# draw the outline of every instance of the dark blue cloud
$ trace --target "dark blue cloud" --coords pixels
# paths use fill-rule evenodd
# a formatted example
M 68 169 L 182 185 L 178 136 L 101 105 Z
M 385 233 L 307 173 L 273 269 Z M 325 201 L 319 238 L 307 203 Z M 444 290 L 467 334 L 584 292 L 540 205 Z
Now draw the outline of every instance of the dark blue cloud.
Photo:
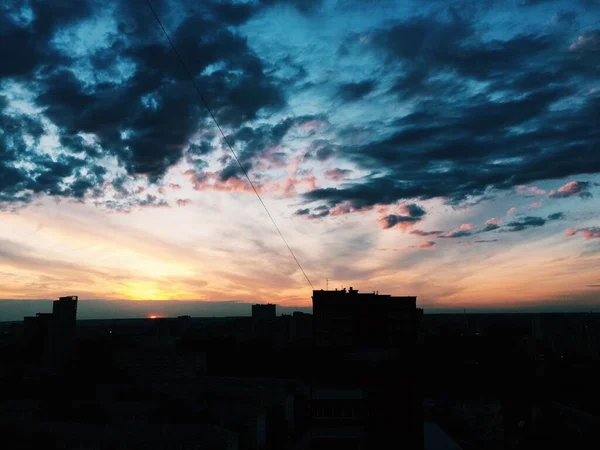
M 471 236 L 474 232 L 470 230 L 466 229 L 458 229 L 449 232 L 440 236 L 442 238 L 458 238 Z
M 199 99 L 160 32 L 148 8 L 143 5 L 120 2 L 110 5 L 119 21 L 118 32 L 107 35 L 105 47 L 91 51 L 75 60 L 69 47 L 74 42 L 58 48 L 52 39 L 59 32 L 107 12 L 101 3 L 91 1 L 71 2 L 31 2 L 32 23 L 26 24 L 10 21 L 19 5 L 2 17 L 2 65 L 0 76 L 26 82 L 35 92 L 35 103 L 59 129 L 60 141 L 64 148 L 84 152 L 88 157 L 115 156 L 130 175 L 147 175 L 149 181 L 157 181 L 170 167 L 181 159 L 186 147 L 193 143 L 192 153 L 209 151 L 204 144 L 192 142 L 194 133 L 206 124 L 207 115 Z M 191 12 L 183 10 L 184 20 L 169 30 L 177 47 L 222 124 L 235 126 L 256 118 L 259 112 L 280 109 L 285 103 L 285 93 L 275 79 L 266 73 L 263 61 L 248 47 L 247 40 L 226 25 L 244 23 L 264 5 L 234 5 L 217 2 L 207 2 Z M 58 182 L 73 174 L 77 161 L 72 160 L 68 169 L 65 165 L 48 167 L 26 187 L 18 170 L 3 169 L 5 184 L 10 179 L 13 193 L 25 187 L 57 195 Z M 115 67 L 125 60 L 130 68 L 125 80 L 110 80 Z M 79 69 L 82 57 L 97 75 L 96 80 L 86 79 Z M 79 133 L 91 133 L 98 139 L 98 146 L 86 146 Z M 79 196 L 93 186 L 79 179 L 75 194 Z M 165 2 L 153 1 L 156 8 L 164 18 L 170 7 Z M 11 192 L 4 186 L 3 196 L 12 196 Z M 217 70 L 204 72 L 209 66 L 214 66 Z
M 403 204 L 400 208 L 401 214 L 390 214 L 385 216 L 379 220 L 384 229 L 389 229 L 398 225 L 402 228 L 403 227 L 410 226 L 419 222 L 423 219 L 426 214 L 426 210 L 416 204 Z
M 295 7 L 299 11 L 305 14 L 311 14 L 316 12 L 322 5 L 322 0 L 260 0 L 260 3 L 267 6 L 282 5 L 289 5 Z
M 410 217 L 418 218 L 422 218 L 426 214 L 426 210 L 420 206 L 416 204 L 404 204 L 406 205 L 402 205 L 403 209 L 407 212 Z
M 495 223 L 488 223 L 479 231 L 482 232 L 487 232 L 496 230 L 500 228 L 500 225 Z
M 287 5 L 305 14 L 297 20 L 315 20 L 323 2 L 306 0 L 263 0 L 245 3 L 219 1 L 183 2 L 152 1 L 219 122 L 228 129 L 246 170 L 252 171 L 266 150 L 282 144 L 291 129 L 310 120 L 326 123 L 328 133 L 318 135 L 306 125 L 304 159 L 317 164 L 333 158 L 344 159 L 362 174 L 338 187 L 317 189 L 304 195 L 305 200 L 326 208 L 321 213 L 345 202 L 352 210 L 411 199 L 444 198 L 450 205 L 533 181 L 600 173 L 599 137 L 600 97 L 591 90 L 600 75 L 600 31 L 592 26 L 576 35 L 573 27 L 555 27 L 485 35 L 476 15 L 450 9 L 442 14 L 425 12 L 364 30 L 344 40 L 344 62 L 359 56 L 379 59 L 372 70 L 356 74 L 357 80 L 330 77 L 320 95 L 334 93 L 349 111 L 363 104 L 354 102 L 378 88 L 383 102 L 403 105 L 404 117 L 336 124 L 331 111 L 289 118 L 269 125 L 250 123 L 282 110 L 300 86 L 320 83 L 307 60 L 296 54 L 276 55 L 249 43 L 241 28 L 276 5 Z M 30 20 L 15 19 L 23 11 L 20 2 L 7 3 L 0 15 L 1 59 L 0 78 L 27 86 L 41 117 L 14 117 L 3 108 L 0 194 L 5 201 L 39 193 L 80 197 L 97 195 L 105 176 L 96 168 L 100 159 L 113 156 L 127 173 L 156 182 L 184 156 L 199 171 L 214 150 L 211 136 L 196 131 L 214 128 L 147 7 L 121 0 L 108 6 L 96 1 L 31 2 Z M 35 143 L 43 129 L 41 116 L 57 127 L 64 156 L 52 161 L 30 154 L 31 140 Z M 118 22 L 82 53 L 72 31 L 105 14 Z M 241 175 L 240 168 L 228 161 L 220 174 L 222 180 Z M 573 11 L 558 11 L 556 22 L 573 23 L 578 19 Z M 273 157 L 283 165 L 288 155 L 285 148 Z M 93 135 L 98 141 L 92 144 L 81 137 L 82 133 Z
M 325 208 L 316 208 L 311 212 L 311 208 L 306 208 L 302 209 L 298 209 L 293 215 L 306 217 L 310 219 L 320 219 L 326 217 L 330 214 L 329 210 Z
M 421 219 L 417 217 L 406 216 L 390 214 L 384 217 L 380 221 L 384 229 L 394 228 L 393 227 L 399 224 L 413 224 L 419 222 Z
M 96 196 L 100 195 L 100 187 L 107 170 L 87 158 L 64 155 L 53 159 L 46 155 L 30 151 L 31 146 L 39 145 L 39 141 L 45 131 L 44 126 L 38 117 L 26 115 L 7 110 L 8 102 L 5 97 L 0 96 L 0 174 L 0 205 L 11 203 L 27 203 L 35 194 L 44 193 L 49 195 L 82 199 L 87 193 Z M 79 142 L 69 142 L 70 146 L 78 148 Z M 67 178 L 75 181 L 66 182 Z M 26 138 L 30 139 L 33 142 L 27 142 Z
M 578 36 L 535 32 L 484 40 L 477 31 L 477 24 L 452 11 L 447 17 L 421 16 L 408 19 L 386 28 L 371 30 L 369 45 L 348 50 L 358 52 L 372 51 L 382 55 L 387 74 L 397 77 L 390 93 L 407 101 L 418 96 L 419 101 L 413 104 L 411 113 L 395 121 L 395 131 L 382 136 L 374 133 L 369 143 L 347 145 L 339 150 L 339 155 L 373 174 L 343 187 L 317 189 L 304 195 L 307 202 L 322 202 L 330 207 L 345 201 L 357 208 L 377 204 L 388 204 L 411 198 L 427 199 L 441 197 L 451 204 L 530 182 L 600 172 L 600 153 L 596 151 L 600 138 L 596 124 L 600 121 L 600 98 L 597 94 L 581 95 L 581 85 L 593 86 L 600 75 L 600 67 L 595 62 L 600 55 L 599 31 L 588 31 Z M 470 83 L 486 83 L 475 90 L 468 88 Z M 569 100 L 578 95 L 577 103 Z
M 410 234 L 412 234 L 420 236 L 438 236 L 444 233 L 440 230 L 425 231 L 417 229 L 415 229 L 410 231 Z
M 241 145 L 241 149 L 238 153 L 238 157 L 247 172 L 251 169 L 253 164 L 260 156 L 271 148 L 280 144 L 288 132 L 294 127 L 300 127 L 314 121 L 318 121 L 327 122 L 325 115 L 306 115 L 292 118 L 287 118 L 274 126 L 270 125 L 264 125 L 254 128 L 248 126 L 240 128 L 235 132 L 227 136 L 227 140 L 231 146 Z M 221 180 L 224 181 L 232 177 L 239 177 L 242 173 L 237 161 L 232 161 L 221 171 Z M 321 159 L 323 149 L 319 148 L 316 152 L 316 158 Z M 282 163 L 286 161 L 286 156 L 283 152 L 279 154 Z
M 529 228 L 540 227 L 546 224 L 546 219 L 539 217 L 529 216 L 525 216 L 527 217 L 520 218 L 516 221 L 510 222 L 506 225 L 508 231 L 515 232 L 524 230 Z
M 347 83 L 340 86 L 337 95 L 345 102 L 351 102 L 359 100 L 374 90 L 377 84 L 375 80 L 366 80 L 359 82 Z

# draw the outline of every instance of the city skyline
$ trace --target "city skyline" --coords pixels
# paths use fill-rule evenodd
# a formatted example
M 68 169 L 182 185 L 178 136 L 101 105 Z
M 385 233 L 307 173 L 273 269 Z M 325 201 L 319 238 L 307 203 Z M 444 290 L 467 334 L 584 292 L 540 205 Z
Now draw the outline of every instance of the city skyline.
M 155 7 L 229 139 L 316 289 L 354 286 L 362 291 L 418 296 L 418 306 L 435 309 L 590 310 L 600 305 L 600 196 L 599 105 L 600 7 L 594 2 L 533 1 L 437 2 L 266 0 L 244 3 L 154 1 Z M 145 3 L 136 9 L 125 2 L 87 2 L 8 3 L 0 14 L 0 32 L 8 50 L 0 78 L 0 299 L 26 300 L 78 295 L 82 312 L 87 301 L 156 300 L 191 300 L 217 304 L 271 302 L 286 307 L 309 307 L 312 292 L 199 101 Z

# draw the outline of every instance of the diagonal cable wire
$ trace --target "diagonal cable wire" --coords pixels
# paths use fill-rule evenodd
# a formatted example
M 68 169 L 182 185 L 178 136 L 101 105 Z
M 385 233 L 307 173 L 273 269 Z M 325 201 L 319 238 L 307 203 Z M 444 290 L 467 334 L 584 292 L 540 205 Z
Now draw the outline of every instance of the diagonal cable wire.
M 267 214 L 277 231 L 302 273 L 313 290 L 314 287 L 296 256 L 284 236 L 267 207 L 249 176 L 247 171 L 243 166 L 235 151 L 232 147 L 207 102 L 202 94 L 193 77 L 183 60 L 181 56 L 163 25 L 158 15 L 149 0 L 145 0 L 173 50 L 186 74 L 192 83 L 203 104 L 211 117 L 223 138 L 227 146 L 233 155 L 239 166 L 265 210 Z

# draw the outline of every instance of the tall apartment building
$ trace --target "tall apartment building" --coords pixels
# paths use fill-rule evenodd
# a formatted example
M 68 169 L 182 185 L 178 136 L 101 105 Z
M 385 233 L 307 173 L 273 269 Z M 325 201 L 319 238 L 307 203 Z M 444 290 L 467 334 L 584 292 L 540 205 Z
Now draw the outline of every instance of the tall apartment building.
M 361 294 L 355 289 L 337 291 L 313 291 L 313 328 L 315 360 L 313 366 L 311 397 L 311 448 L 367 450 L 394 447 L 412 449 L 423 449 L 423 429 L 422 400 L 418 374 L 419 368 L 417 342 L 419 324 L 422 311 L 416 307 L 416 297 L 383 295 L 376 293 Z
M 46 349 L 46 363 L 49 372 L 54 375 L 62 375 L 67 369 L 72 360 L 75 350 L 75 337 L 77 308 L 78 296 L 65 296 L 53 302 L 53 309 Z

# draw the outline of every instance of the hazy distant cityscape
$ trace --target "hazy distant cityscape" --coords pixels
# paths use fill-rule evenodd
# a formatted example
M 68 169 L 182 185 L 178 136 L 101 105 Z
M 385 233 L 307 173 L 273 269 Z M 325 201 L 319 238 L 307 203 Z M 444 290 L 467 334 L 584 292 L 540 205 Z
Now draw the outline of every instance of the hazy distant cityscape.
M 18 321 L 0 323 L 1 381 L 0 425 L 4 438 L 16 443 L 12 448 L 34 448 L 41 445 L 64 449 L 225 449 L 229 450 L 324 449 L 380 449 L 392 442 L 409 449 L 520 449 L 545 447 L 593 448 L 600 410 L 597 383 L 600 367 L 600 313 L 482 314 L 478 313 L 424 314 L 415 297 L 365 293 L 352 289 L 312 292 L 312 314 L 301 311 L 282 313 L 276 304 L 247 304 L 245 316 L 220 317 L 182 315 L 168 318 L 155 313 L 146 318 L 75 320 L 82 301 L 73 295 L 52 302 L 52 312 L 41 312 Z
M 80 299 L 78 314 L 80 320 L 119 318 L 147 318 L 151 315 L 156 315 L 164 317 L 172 317 L 182 315 L 213 317 L 250 316 L 251 312 L 248 302 L 223 300 L 217 301 L 149 300 L 106 300 Z M 486 314 L 491 313 L 510 313 L 514 314 L 529 313 L 552 313 L 571 312 L 575 313 L 596 312 L 600 313 L 600 306 L 594 302 L 580 304 L 565 302 L 565 304 L 559 303 L 543 303 L 527 306 L 501 305 L 476 306 L 467 308 L 461 307 L 449 307 L 420 305 L 424 308 L 424 314 L 453 314 L 464 313 L 465 309 L 470 313 Z M 33 315 L 37 312 L 51 312 L 51 300 L 36 300 L 28 299 L 16 300 L 0 299 L 0 318 L 4 321 L 17 321 L 27 315 Z M 287 314 L 297 311 L 312 313 L 312 306 L 290 306 L 278 304 L 278 313 Z

